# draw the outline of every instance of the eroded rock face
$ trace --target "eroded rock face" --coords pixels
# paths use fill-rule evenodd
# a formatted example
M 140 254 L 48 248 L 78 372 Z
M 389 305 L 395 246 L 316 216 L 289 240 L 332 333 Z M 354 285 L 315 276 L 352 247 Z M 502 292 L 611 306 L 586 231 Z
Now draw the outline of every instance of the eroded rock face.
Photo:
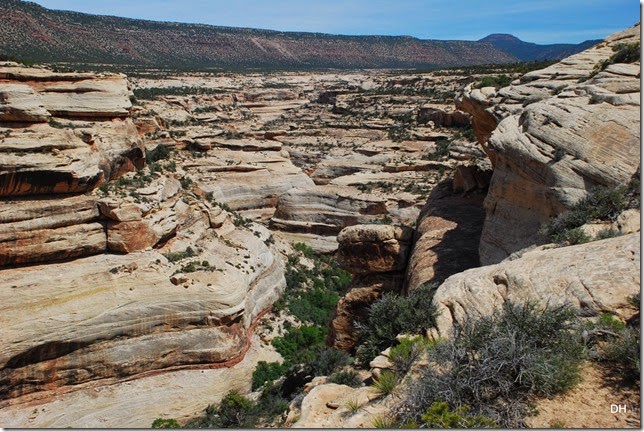
M 271 227 L 285 231 L 291 231 L 327 235 L 336 235 L 345 227 L 362 223 L 368 223 L 383 216 L 388 214 L 385 200 L 374 195 L 357 193 L 335 186 L 317 186 L 308 188 L 292 189 L 278 198 L 276 211 L 271 221 Z
M 91 190 L 101 183 L 116 178 L 124 173 L 143 166 L 143 148 L 129 114 L 131 93 L 124 75 L 68 74 L 54 73 L 46 69 L 20 67 L 11 63 L 0 64 L 0 152 L 3 160 L 0 164 L 0 197 L 33 195 L 40 194 L 83 193 Z
M 338 253 L 339 265 L 354 275 L 349 292 L 338 301 L 327 338 L 327 345 L 346 351 L 352 351 L 357 342 L 357 330 L 356 323 L 366 322 L 369 306 L 386 292 L 400 292 L 404 279 L 404 273 L 411 245 L 413 230 L 407 227 L 398 227 L 386 225 L 357 225 L 343 229 L 338 236 Z
M 4 269 L 0 289 L 7 299 L 2 319 L 3 330 L 0 357 L 0 391 L 5 402 L 17 398 L 24 401 L 37 392 L 48 391 L 64 386 L 77 386 L 104 379 L 116 380 L 151 372 L 198 366 L 224 365 L 242 357 L 248 347 L 251 326 L 258 316 L 276 300 L 285 284 L 282 263 L 264 243 L 248 230 L 237 230 L 230 221 L 217 235 L 211 228 L 208 219 L 194 204 L 190 206 L 198 213 L 192 218 L 184 221 L 179 232 L 163 249 L 167 252 L 182 253 L 190 244 L 194 252 L 171 262 L 156 250 L 125 255 L 100 255 L 63 263 L 31 267 L 29 271 L 22 269 Z M 181 269 L 185 275 L 183 283 L 176 286 L 170 278 Z
M 387 225 L 359 225 L 346 228 L 339 233 L 338 238 L 339 245 L 338 252 L 339 265 L 353 274 L 379 273 L 404 270 L 407 261 L 413 230 L 407 227 L 399 227 Z
M 463 167 L 460 171 L 480 178 L 481 188 L 476 187 L 476 182 L 470 185 L 468 193 L 461 193 L 462 185 L 468 183 L 449 179 L 436 186 L 421 213 L 416 230 L 413 247 L 406 270 L 406 290 L 413 290 L 428 282 L 441 282 L 452 275 L 480 265 L 478 250 L 485 214 L 483 205 L 486 189 L 485 180 L 486 176 L 476 167 Z
M 640 292 L 640 247 L 639 234 L 631 234 L 623 236 L 569 247 L 529 252 L 518 259 L 484 267 L 471 269 L 448 278 L 437 290 L 433 301 L 439 311 L 437 322 L 438 335 L 445 337 L 452 334 L 453 326 L 462 324 L 465 319 L 491 315 L 493 311 L 507 301 L 517 302 L 534 301 L 555 306 L 567 303 L 582 311 L 583 315 L 590 316 L 605 312 L 617 314 L 627 305 L 627 297 Z
M 101 222 L 98 206 L 94 197 L 82 196 L 66 197 L 54 200 L 17 198 L 3 200 L 0 209 L 0 266 L 52 261 L 102 253 L 107 250 L 107 240 L 104 226 Z
M 632 28 L 609 37 L 603 43 L 540 71 L 530 72 L 512 85 L 496 92 L 484 89 L 467 92 L 461 99 L 461 107 L 473 114 L 475 130 L 494 165 L 495 169 L 486 203 L 487 215 L 480 248 L 482 264 L 497 263 L 513 252 L 537 243 L 540 225 L 568 208 L 584 196 L 592 186 L 614 187 L 628 182 L 638 170 L 640 155 L 640 64 L 614 64 L 590 78 L 597 63 L 611 56 L 617 43 L 639 43 L 639 25 Z

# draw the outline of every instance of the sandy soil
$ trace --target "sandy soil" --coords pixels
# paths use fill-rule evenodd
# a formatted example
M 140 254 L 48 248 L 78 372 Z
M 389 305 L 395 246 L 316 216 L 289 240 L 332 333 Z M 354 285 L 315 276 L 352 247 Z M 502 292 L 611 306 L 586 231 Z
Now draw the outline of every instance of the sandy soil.
M 635 385 L 631 388 L 615 385 L 608 374 L 595 365 L 590 364 L 585 366 L 582 372 L 583 379 L 581 383 L 573 389 L 565 394 L 549 399 L 544 400 L 537 403 L 538 414 L 528 419 L 527 423 L 534 428 L 625 428 L 641 428 L 640 417 L 640 395 L 639 388 Z M 626 413 L 611 412 L 611 405 L 626 405 Z M 612 411 L 617 411 L 615 406 Z

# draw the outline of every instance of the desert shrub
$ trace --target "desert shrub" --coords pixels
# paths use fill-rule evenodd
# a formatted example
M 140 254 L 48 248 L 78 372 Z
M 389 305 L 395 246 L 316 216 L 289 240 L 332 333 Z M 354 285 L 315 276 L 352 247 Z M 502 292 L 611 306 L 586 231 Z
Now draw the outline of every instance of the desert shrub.
M 174 419 L 166 419 L 158 418 L 153 421 L 151 428 L 179 428 L 181 427 L 179 423 Z
M 452 411 L 468 405 L 474 416 L 485 416 L 502 427 L 518 427 L 523 425 L 522 420 L 530 411 L 529 399 L 535 396 L 550 396 L 573 386 L 579 378 L 579 369 L 584 353 L 584 347 L 579 334 L 576 313 L 569 307 L 540 307 L 533 303 L 519 305 L 508 303 L 490 317 L 467 320 L 451 341 L 443 341 L 429 352 L 430 360 L 441 367 L 428 367 L 423 370 L 421 379 L 414 383 L 397 411 L 402 423 L 410 421 L 420 422 L 428 407 L 437 402 L 445 402 Z
M 385 416 L 380 416 L 382 417 L 376 417 L 372 422 L 372 424 L 373 428 L 380 429 L 394 429 L 398 427 L 398 423 L 393 418 Z
M 194 251 L 189 245 L 184 252 L 170 252 L 163 255 L 171 262 L 176 262 L 183 259 L 190 257 L 192 257 L 196 255 L 195 251 Z
M 157 147 L 150 151 L 146 149 L 145 154 L 146 164 L 149 165 L 160 160 L 164 160 L 168 158 L 170 154 L 170 150 L 168 146 L 164 145 L 158 145 Z
M 607 363 L 622 376 L 627 379 L 635 380 L 639 380 L 641 372 L 640 353 L 640 331 L 638 327 L 629 327 L 619 332 L 618 336 L 609 338 L 599 349 L 600 360 Z
M 252 389 L 253 391 L 259 388 L 267 382 L 271 382 L 281 377 L 286 373 L 288 368 L 280 362 L 273 362 L 269 363 L 264 361 L 259 361 L 252 375 Z
M 559 215 L 542 227 L 541 233 L 546 235 L 551 242 L 560 243 L 578 244 L 592 240 L 579 227 L 593 220 L 608 221 L 615 221 L 621 212 L 629 208 L 629 188 L 622 186 L 613 189 L 603 188 L 595 188 L 590 191 L 587 196 L 573 205 L 570 210 Z
M 604 239 L 617 237 L 620 236 L 620 232 L 618 230 L 610 229 L 603 229 L 599 231 L 595 237 L 595 240 L 600 240 Z
M 577 228 L 567 229 L 559 233 L 553 234 L 551 237 L 551 241 L 558 244 L 567 245 L 574 245 L 586 243 L 591 241 L 592 237 L 585 232 L 582 228 L 578 227 Z
M 328 376 L 336 370 L 348 365 L 352 362 L 352 358 L 346 352 L 331 348 L 325 348 L 317 353 L 316 357 L 311 363 L 314 374 L 318 376 Z
M 479 83 L 474 86 L 474 88 L 493 87 L 497 89 L 510 85 L 512 80 L 508 75 L 502 74 L 503 75 L 489 76 L 484 76 Z
M 591 352 L 595 358 L 616 372 L 619 376 L 632 381 L 639 380 L 641 372 L 640 353 L 640 334 L 639 321 L 631 321 L 626 324 L 616 319 L 611 314 L 603 313 L 594 323 L 589 326 L 590 333 L 598 337 L 590 340 Z M 629 302 L 639 313 L 640 307 L 640 294 L 628 298 Z
M 204 415 L 188 422 L 185 426 L 187 428 L 252 428 L 255 424 L 255 417 L 253 411 L 253 403 L 247 398 L 235 391 L 231 389 L 222 400 L 219 405 L 209 405 L 205 410 Z
M 367 321 L 360 330 L 357 357 L 362 363 L 366 364 L 383 350 L 396 343 L 396 336 L 400 334 L 423 334 L 429 329 L 435 326 L 437 311 L 431 301 L 436 287 L 435 285 L 425 285 L 411 292 L 408 296 L 404 296 L 391 293 L 384 294 L 382 298 L 371 305 Z
M 602 61 L 595 65 L 590 75 L 592 77 L 598 73 L 606 69 L 609 65 L 617 63 L 633 63 L 640 60 L 640 42 L 628 44 L 622 43 L 617 44 L 612 48 L 614 53 L 611 57 Z
M 438 428 L 498 428 L 498 425 L 491 419 L 478 415 L 469 415 L 470 407 L 466 405 L 460 406 L 454 410 L 450 410 L 448 402 L 434 402 L 426 412 L 420 417 L 425 427 L 433 429 Z
M 423 159 L 431 160 L 435 161 L 444 159 L 445 157 L 449 156 L 449 152 L 451 141 L 447 139 L 438 139 L 435 144 L 435 150 L 424 155 Z
M 313 248 L 312 248 L 306 244 L 301 242 L 299 242 L 294 244 L 294 249 L 301 252 L 305 257 L 312 258 L 316 256 L 316 253 Z
M 284 336 L 273 339 L 272 344 L 289 365 L 294 364 L 311 362 L 315 357 L 315 349 L 321 347 L 325 337 L 325 333 L 322 328 L 315 326 L 303 326 L 290 328 Z
M 378 378 L 373 381 L 372 387 L 376 389 L 380 395 L 385 396 L 391 394 L 394 390 L 398 384 L 398 378 L 394 372 L 386 370 L 380 374 Z
M 337 384 L 347 385 L 351 387 L 359 387 L 362 383 L 360 379 L 356 370 L 352 369 L 344 369 L 332 374 L 329 378 L 329 382 Z
M 405 338 L 397 345 L 391 348 L 388 357 L 393 365 L 393 369 L 398 376 L 404 376 L 409 370 L 414 363 L 426 349 L 428 345 L 423 338 L 419 337 L 414 339 Z

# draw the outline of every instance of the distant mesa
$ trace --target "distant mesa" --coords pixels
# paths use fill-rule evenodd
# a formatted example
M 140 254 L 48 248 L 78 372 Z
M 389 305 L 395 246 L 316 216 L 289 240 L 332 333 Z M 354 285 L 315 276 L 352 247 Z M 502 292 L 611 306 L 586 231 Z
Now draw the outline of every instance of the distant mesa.
M 491 34 L 486 37 L 478 41 L 481 42 L 488 42 L 498 49 L 523 61 L 559 60 L 587 49 L 602 41 L 600 40 L 588 40 L 578 44 L 554 44 L 542 45 L 523 41 L 516 37 L 510 34 Z
M 510 63 L 522 60 L 557 59 L 585 49 L 575 45 L 550 45 L 544 46 L 518 41 L 505 42 L 494 35 L 479 41 L 457 41 L 423 40 L 406 36 L 342 36 L 316 33 L 288 32 L 139 20 L 46 9 L 34 3 L 17 0 L 0 0 L 0 57 L 8 57 L 38 62 L 127 66 L 156 68 L 161 67 L 189 70 L 213 68 L 240 70 L 257 69 L 282 69 L 309 70 L 332 68 L 434 68 L 469 65 Z

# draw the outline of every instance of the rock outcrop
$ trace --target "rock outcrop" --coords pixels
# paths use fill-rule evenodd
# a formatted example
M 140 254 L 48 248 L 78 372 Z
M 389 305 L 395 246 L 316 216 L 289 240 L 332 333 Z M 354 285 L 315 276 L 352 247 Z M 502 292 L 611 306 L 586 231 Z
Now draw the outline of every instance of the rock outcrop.
M 388 214 L 385 200 L 369 194 L 353 193 L 338 187 L 330 186 L 316 186 L 304 189 L 292 189 L 278 198 L 276 211 L 271 221 L 271 227 L 281 230 L 311 233 L 325 235 L 337 235 L 343 228 L 353 225 L 371 222 Z
M 184 369 L 227 368 L 241 362 L 249 348 L 255 323 L 279 296 L 285 285 L 283 262 L 267 229 L 246 220 L 242 226 L 224 206 L 205 198 L 205 193 L 186 179 L 187 173 L 172 160 L 144 168 L 143 148 L 129 114 L 130 100 L 127 82 L 122 75 L 60 74 L 38 68 L 31 69 L 9 64 L 0 68 L 0 89 L 12 88 L 15 79 L 21 82 L 3 96 L 0 150 L 5 156 L 0 164 L 0 275 L 0 295 L 6 299 L 0 319 L 0 419 L 9 406 L 46 403 L 54 396 L 100 386 L 117 388 L 121 382 Z
M 457 104 L 460 108 L 471 113 L 476 134 L 495 167 L 486 203 L 487 215 L 480 246 L 481 263 L 485 265 L 499 262 L 512 253 L 537 243 L 540 225 L 568 208 L 595 186 L 613 187 L 627 183 L 638 170 L 640 161 L 640 64 L 612 64 L 593 75 L 598 63 L 609 58 L 618 44 L 639 43 L 640 25 L 613 35 L 591 49 L 572 56 L 543 70 L 530 72 L 511 85 L 496 92 L 492 88 L 474 89 L 470 86 Z
M 347 294 L 341 298 L 336 307 L 327 339 L 327 345 L 350 352 L 357 342 L 357 331 L 356 324 L 366 320 L 369 306 L 386 292 L 391 291 L 399 292 L 401 290 L 413 232 L 411 228 L 382 225 L 356 225 L 344 229 L 338 236 L 339 245 L 338 249 L 339 265 L 354 275 L 352 283 Z
M 628 304 L 627 297 L 640 292 L 640 247 L 639 234 L 631 234 L 623 236 L 564 248 L 528 252 L 518 259 L 484 267 L 471 269 L 448 278 L 438 289 L 433 300 L 438 309 L 437 332 L 440 337 L 451 336 L 454 326 L 460 325 L 467 319 L 490 315 L 506 301 L 519 302 L 531 301 L 553 306 L 569 304 L 581 311 L 583 316 L 595 316 L 604 312 L 619 315 Z
M 124 75 L 55 73 L 46 69 L 26 68 L 13 63 L 2 63 L 0 67 L 0 153 L 4 155 L 0 168 L 0 197 L 46 194 L 81 193 L 89 191 L 104 182 L 116 178 L 124 173 L 143 166 L 143 148 L 129 115 L 131 93 Z
M 480 265 L 478 249 L 485 216 L 483 205 L 490 174 L 490 170 L 483 170 L 476 166 L 461 166 L 457 171 L 455 178 L 444 181 L 434 188 L 418 220 L 413 247 L 406 270 L 406 291 L 413 290 L 428 282 L 439 283 L 452 275 Z

